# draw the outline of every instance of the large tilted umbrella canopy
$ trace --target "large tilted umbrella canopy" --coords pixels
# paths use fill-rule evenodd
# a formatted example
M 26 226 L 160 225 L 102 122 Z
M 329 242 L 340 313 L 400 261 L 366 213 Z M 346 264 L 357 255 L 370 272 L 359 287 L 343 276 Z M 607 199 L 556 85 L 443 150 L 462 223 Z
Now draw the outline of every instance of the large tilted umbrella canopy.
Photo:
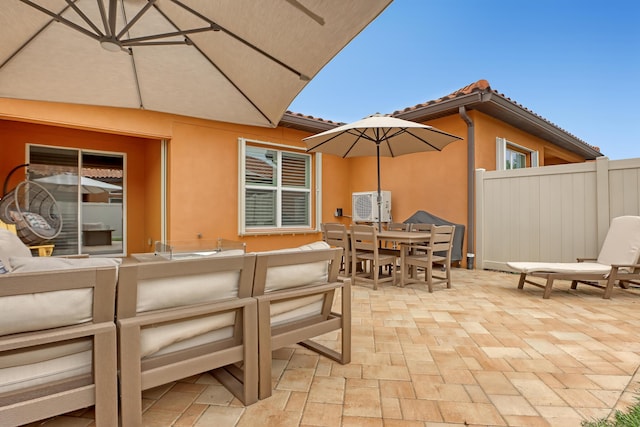
M 0 11 L 0 97 L 143 109 L 235 123 L 275 127 L 291 102 L 317 72 L 390 4 L 391 0 L 39 0 L 2 0 Z
M 446 145 L 462 138 L 439 130 L 431 126 L 379 114 L 375 114 L 358 121 L 331 129 L 304 139 L 308 152 L 319 152 L 336 155 L 343 158 L 369 156 L 377 156 L 377 195 L 379 227 L 381 216 L 381 191 L 380 156 L 395 157 L 411 153 L 431 151 L 441 151 Z

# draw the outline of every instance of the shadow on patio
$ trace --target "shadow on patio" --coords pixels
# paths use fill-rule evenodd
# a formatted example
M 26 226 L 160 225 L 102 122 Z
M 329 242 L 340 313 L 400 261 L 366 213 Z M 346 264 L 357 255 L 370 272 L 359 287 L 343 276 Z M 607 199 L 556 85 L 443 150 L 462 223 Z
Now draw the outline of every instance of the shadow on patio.
M 569 290 L 569 282 L 558 282 L 549 300 L 543 300 L 541 289 L 529 287 L 522 291 L 516 290 L 518 275 L 497 272 L 453 269 L 453 289 L 437 286 L 431 295 L 421 284 L 403 288 L 384 286 L 377 291 L 361 286 L 353 286 L 353 353 L 351 365 L 339 365 L 296 345 L 274 353 L 273 378 L 275 387 L 273 396 L 245 408 L 207 373 L 143 392 L 144 426 L 434 426 L 455 425 L 504 426 L 579 426 L 582 420 L 608 416 L 615 409 L 624 409 L 634 401 L 640 380 L 637 371 L 640 361 L 640 290 L 615 289 L 611 300 L 602 300 L 602 291 L 584 286 L 576 291 Z M 85 410 L 51 420 L 49 425 L 92 425 L 92 410 Z M 325 343 L 338 345 L 338 332 L 323 336 Z

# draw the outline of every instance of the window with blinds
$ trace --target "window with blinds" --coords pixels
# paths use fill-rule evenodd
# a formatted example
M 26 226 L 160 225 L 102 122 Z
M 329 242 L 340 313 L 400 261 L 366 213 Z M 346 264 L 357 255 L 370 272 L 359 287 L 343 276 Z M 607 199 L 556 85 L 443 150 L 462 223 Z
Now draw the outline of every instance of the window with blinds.
M 246 143 L 243 162 L 244 180 L 243 193 L 244 207 L 244 221 L 245 229 L 283 228 L 311 227 L 311 155 Z

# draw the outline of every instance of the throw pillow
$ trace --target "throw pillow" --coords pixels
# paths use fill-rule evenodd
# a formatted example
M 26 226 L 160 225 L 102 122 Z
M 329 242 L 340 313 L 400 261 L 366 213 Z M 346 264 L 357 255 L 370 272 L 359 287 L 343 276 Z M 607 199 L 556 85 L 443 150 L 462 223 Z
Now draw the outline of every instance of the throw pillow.
M 31 257 L 31 251 L 14 233 L 4 229 L 0 229 L 0 261 L 4 266 L 5 269 L 9 272 L 11 272 L 9 258 L 12 257 Z

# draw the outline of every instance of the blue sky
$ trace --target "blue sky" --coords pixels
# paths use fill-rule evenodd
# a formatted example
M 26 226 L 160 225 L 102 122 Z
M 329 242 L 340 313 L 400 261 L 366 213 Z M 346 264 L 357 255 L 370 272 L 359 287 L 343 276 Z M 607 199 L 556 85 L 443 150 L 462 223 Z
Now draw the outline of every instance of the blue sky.
M 640 158 L 640 0 L 595 1 L 589 0 L 395 0 L 384 12 L 337 55 L 305 88 L 289 107 L 291 111 L 338 122 L 351 122 L 377 112 L 388 113 L 444 96 L 480 79 L 488 80 L 492 88 L 588 143 L 598 147 L 610 159 Z

